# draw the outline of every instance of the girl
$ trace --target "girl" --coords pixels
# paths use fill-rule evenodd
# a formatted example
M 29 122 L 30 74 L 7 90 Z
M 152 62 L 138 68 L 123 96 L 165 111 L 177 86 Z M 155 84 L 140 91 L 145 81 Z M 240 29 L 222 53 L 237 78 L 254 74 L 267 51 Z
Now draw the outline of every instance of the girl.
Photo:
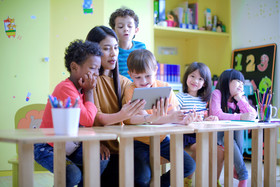
M 120 75 L 119 74 L 118 65 L 117 61 L 119 52 L 117 36 L 113 30 L 105 26 L 96 26 L 89 32 L 86 39 L 89 41 L 98 42 L 102 50 L 103 55 L 101 58 L 101 67 L 99 73 L 100 75 L 97 79 L 97 85 L 94 91 L 94 100 L 98 111 L 93 125 L 97 126 L 116 125 L 121 125 L 123 121 L 130 118 L 142 110 L 145 104 L 145 101 L 128 102 L 127 104 L 123 104 L 124 102 L 123 96 L 124 94 L 124 88 L 132 82 L 125 77 Z M 118 141 L 107 141 L 103 143 L 109 148 L 110 152 L 110 160 L 107 167 L 102 175 L 101 180 L 101 186 L 119 186 L 118 177 Z
M 256 112 L 254 108 L 250 106 L 244 95 L 243 89 L 244 77 L 241 72 L 233 69 L 228 69 L 223 72 L 220 77 L 217 84 L 216 89 L 212 93 L 209 111 L 211 115 L 215 115 L 221 120 L 254 120 L 256 117 Z M 243 130 L 239 131 L 234 131 L 234 156 L 235 178 L 237 177 L 239 181 L 238 187 L 242 187 L 247 186 L 248 172 L 244 163 L 242 153 L 243 137 L 244 139 Z M 224 132 L 218 132 L 218 144 L 223 145 Z
M 52 94 L 60 100 L 63 101 L 69 97 L 71 98 L 71 101 L 75 101 L 76 98 L 80 98 L 78 104 L 81 111 L 79 124 L 88 127 L 92 126 L 96 115 L 97 111 L 93 101 L 93 89 L 96 85 L 96 80 L 99 74 L 99 70 L 101 65 L 101 57 L 102 53 L 100 48 L 97 43 L 90 42 L 88 41 L 84 42 L 80 40 L 77 40 L 69 44 L 69 46 L 65 51 L 65 66 L 70 74 L 69 78 L 63 81 L 56 86 Z M 83 186 L 82 165 L 83 164 L 82 145 L 79 143 L 77 147 L 69 146 L 71 144 L 67 142 L 66 147 L 67 154 L 66 159 L 66 187 L 72 187 L 76 185 Z M 52 172 L 53 172 L 53 143 L 40 143 L 34 145 L 34 159 L 45 168 Z M 50 100 L 49 102 L 48 100 L 44 113 L 40 128 L 53 128 Z M 109 150 L 101 144 L 100 150 L 101 152 L 101 173 L 103 172 L 108 163 Z M 106 159 L 102 158 L 105 154 Z
M 207 103 L 210 99 L 212 87 L 211 80 L 211 73 L 208 67 L 203 63 L 197 62 L 193 62 L 187 69 L 184 75 L 183 80 L 183 92 L 181 92 L 176 95 L 178 99 L 179 103 L 180 110 L 205 110 L 205 111 L 197 112 L 198 117 L 202 120 L 203 119 L 209 121 L 214 121 L 219 119 L 215 116 L 210 116 L 204 119 L 204 115 L 207 107 Z M 189 149 L 192 153 L 192 158 L 195 159 L 196 157 L 196 137 L 195 133 L 193 134 L 184 134 L 184 147 Z M 218 175 L 218 180 L 223 166 L 223 151 L 222 147 L 218 146 Z

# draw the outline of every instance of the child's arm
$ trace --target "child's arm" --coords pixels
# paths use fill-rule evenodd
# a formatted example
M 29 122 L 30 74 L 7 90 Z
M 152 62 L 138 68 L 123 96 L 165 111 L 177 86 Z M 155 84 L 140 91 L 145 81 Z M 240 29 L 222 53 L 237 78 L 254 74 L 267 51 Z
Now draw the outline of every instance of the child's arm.
M 243 96 L 237 103 L 237 104 L 239 108 L 241 113 L 249 113 L 247 112 L 255 113 L 257 116 L 256 111 L 248 102 L 246 98 L 246 96 Z
M 210 101 L 209 110 L 210 115 L 216 116 L 220 119 L 218 120 L 240 120 L 240 114 L 231 114 L 223 112 L 221 106 L 221 93 L 220 91 L 216 89 L 212 93 Z
M 94 120 L 96 116 L 97 112 L 97 109 L 95 105 L 94 104 L 93 93 L 93 89 L 96 85 L 97 80 L 97 76 L 92 75 L 89 71 L 88 73 L 83 76 L 78 82 L 81 87 L 84 94 L 84 102 L 80 102 L 79 105 L 81 109 L 80 122 L 81 125 L 86 126 L 93 126 Z
M 93 88 L 96 86 L 97 76 L 93 76 L 89 71 L 88 73 L 84 75 L 84 76 L 80 78 L 78 82 L 81 87 L 83 91 L 85 96 L 84 97 L 86 103 L 88 101 L 94 103 L 93 94 Z
M 254 108 L 249 104 L 247 99 L 245 95 L 244 97 L 244 92 L 241 92 L 237 93 L 234 97 L 234 98 L 237 102 L 237 104 L 239 108 L 241 114 L 240 116 L 240 120 L 254 120 L 256 118 L 257 114 Z

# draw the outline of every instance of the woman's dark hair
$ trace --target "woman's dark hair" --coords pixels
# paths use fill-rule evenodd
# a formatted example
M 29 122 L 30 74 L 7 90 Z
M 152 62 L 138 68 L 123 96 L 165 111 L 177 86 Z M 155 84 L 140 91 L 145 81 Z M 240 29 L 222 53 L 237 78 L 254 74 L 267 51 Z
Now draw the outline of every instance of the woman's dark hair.
M 206 64 L 199 62 L 193 62 L 187 69 L 184 75 L 183 80 L 183 91 L 184 93 L 188 93 L 188 89 L 187 80 L 188 76 L 193 72 L 197 70 L 199 71 L 200 75 L 204 80 L 204 84 L 202 88 L 200 90 L 199 89 L 197 94 L 203 101 L 208 102 L 210 98 L 212 89 L 211 74 L 210 70 Z
M 71 69 L 70 66 L 72 62 L 76 62 L 78 65 L 82 65 L 90 55 L 98 56 L 102 56 L 102 53 L 99 45 L 95 42 L 85 41 L 85 42 L 81 40 L 73 40 L 65 50 L 65 55 L 64 60 L 65 58 L 65 66 L 68 72 L 71 73 Z
M 105 26 L 97 26 L 93 28 L 92 28 L 88 34 L 86 38 L 87 41 L 90 41 L 99 43 L 103 40 L 108 36 L 112 36 L 113 37 L 118 41 L 118 39 L 116 33 L 111 29 Z M 117 62 L 114 70 L 112 70 L 113 75 L 113 79 L 115 88 L 115 92 L 117 96 L 118 100 L 118 104 L 120 109 L 122 108 L 121 89 L 119 77 L 119 71 L 118 62 Z M 102 75 L 104 71 L 103 67 L 101 66 L 99 74 Z
M 230 96 L 230 92 L 229 85 L 232 80 L 239 80 L 243 82 L 244 82 L 244 77 L 242 73 L 234 69 L 227 69 L 229 70 L 225 70 L 220 76 L 218 82 L 216 86 L 216 89 L 220 90 L 221 94 L 221 107 L 223 111 L 224 112 L 228 113 L 229 112 L 227 104 L 228 101 Z M 239 107 L 237 106 L 237 102 L 233 97 L 233 101 L 236 105 L 236 109 L 232 112 L 240 113 Z

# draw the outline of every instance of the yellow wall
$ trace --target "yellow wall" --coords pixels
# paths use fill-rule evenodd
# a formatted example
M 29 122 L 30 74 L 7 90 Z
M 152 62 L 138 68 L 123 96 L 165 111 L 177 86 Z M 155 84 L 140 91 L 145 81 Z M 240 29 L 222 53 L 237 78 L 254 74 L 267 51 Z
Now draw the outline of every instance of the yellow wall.
M 0 105 L 1 109 L 0 116 L 1 121 L 0 125 L 0 129 L 10 129 L 14 128 L 14 117 L 16 110 L 25 105 L 29 104 L 45 102 L 49 89 L 49 62 L 42 62 L 42 58 L 49 57 L 49 13 L 50 5 L 48 0 L 7 0 L 5 1 L 0 1 L 0 62 L 1 90 Z M 12 167 L 6 163 L 8 159 L 16 155 L 14 144 L 0 143 L 0 170 L 7 170 Z M 5 32 L 3 20 L 7 19 L 8 16 L 15 19 L 16 31 L 16 37 L 8 38 Z M 30 99 L 27 103 L 26 99 L 28 91 L 31 93 Z
M 154 45 L 153 40 L 152 23 L 153 25 L 152 14 L 153 4 L 151 0 L 134 1 L 124 0 L 120 1 L 110 0 L 93 0 L 93 14 L 83 14 L 83 0 L 75 0 L 71 1 L 65 0 L 2 0 L 0 3 L 0 16 L 1 20 L 0 29 L 0 62 L 2 86 L 1 91 L 0 105 L 1 109 L 0 118 L 1 118 L 0 129 L 10 129 L 14 128 L 14 117 L 17 110 L 21 107 L 29 104 L 38 103 L 46 103 L 48 94 L 52 93 L 55 85 L 69 76 L 64 66 L 64 51 L 71 41 L 75 39 L 84 39 L 91 28 L 98 25 L 108 25 L 110 14 L 116 9 L 124 5 L 129 8 L 133 9 L 138 15 L 140 19 L 140 31 L 136 38 L 136 40 L 146 43 L 148 49 L 153 50 Z M 16 155 L 14 144 L 0 143 L 0 170 L 10 170 L 12 166 L 6 162 Z M 5 33 L 3 21 L 8 16 L 15 18 L 16 30 L 16 37 L 8 39 Z M 30 99 L 27 103 L 25 100 L 28 92 L 31 93 Z M 42 62 L 43 57 L 49 57 L 49 62 Z
M 104 13 L 104 4 L 102 0 L 97 1 L 93 0 L 93 7 L 94 9 L 93 14 L 84 14 L 82 6 L 84 2 L 81 0 L 77 1 L 59 0 L 51 0 L 50 17 L 50 57 L 51 55 L 50 64 L 50 73 L 49 71 L 50 79 L 50 94 L 54 88 L 61 80 L 66 79 L 69 75 L 64 66 L 64 52 L 69 43 L 75 39 L 85 39 L 87 34 L 91 28 L 97 25 L 101 25 L 103 23 Z
M 154 45 L 154 40 L 153 38 L 154 36 L 152 28 L 153 26 L 153 1 L 151 0 L 131 1 L 133 0 L 104 0 L 105 11 L 104 24 L 108 26 L 109 26 L 109 18 L 112 12 L 116 10 L 118 8 L 124 7 L 129 8 L 135 11 L 139 18 L 139 31 L 135 38 L 136 41 L 140 41 L 145 43 L 147 48 L 148 49 L 152 51 L 153 51 Z

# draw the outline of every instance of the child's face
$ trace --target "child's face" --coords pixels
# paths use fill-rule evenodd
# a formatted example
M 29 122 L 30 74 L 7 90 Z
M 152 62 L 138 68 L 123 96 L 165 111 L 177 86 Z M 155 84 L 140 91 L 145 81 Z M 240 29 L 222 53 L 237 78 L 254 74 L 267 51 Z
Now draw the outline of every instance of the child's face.
M 104 70 L 111 70 L 115 69 L 116 63 L 118 58 L 118 54 L 119 52 L 117 40 L 113 37 L 111 36 L 107 36 L 105 39 L 100 42 L 100 46 L 102 50 L 103 55 L 101 58 L 102 64 L 102 68 L 103 66 Z
M 144 88 L 144 87 L 148 88 L 152 86 L 156 80 L 156 71 L 151 70 L 149 71 L 148 71 L 144 73 L 140 73 L 128 72 L 134 83 L 137 88 Z
M 99 56 L 90 55 L 82 65 L 78 65 L 77 63 L 77 77 L 78 79 L 82 78 L 85 74 L 89 73 L 92 74 L 93 78 L 96 80 L 99 74 L 99 70 L 101 66 L 101 57 Z
M 243 96 L 243 89 L 244 91 L 243 82 L 240 80 L 237 79 L 230 81 L 229 87 L 230 95 L 233 97 L 237 95 L 242 94 Z
M 204 82 L 205 82 L 203 78 L 201 76 L 199 70 L 196 70 L 194 71 L 188 75 L 188 77 L 186 83 L 188 87 L 188 93 L 191 95 L 196 97 L 197 96 L 197 92 L 204 86 Z
M 122 41 L 131 42 L 134 36 L 138 31 L 139 29 L 135 27 L 135 22 L 133 18 L 129 16 L 125 16 L 127 17 L 117 17 L 115 20 L 115 29 L 114 29 L 118 37 L 119 41 L 124 42 Z

